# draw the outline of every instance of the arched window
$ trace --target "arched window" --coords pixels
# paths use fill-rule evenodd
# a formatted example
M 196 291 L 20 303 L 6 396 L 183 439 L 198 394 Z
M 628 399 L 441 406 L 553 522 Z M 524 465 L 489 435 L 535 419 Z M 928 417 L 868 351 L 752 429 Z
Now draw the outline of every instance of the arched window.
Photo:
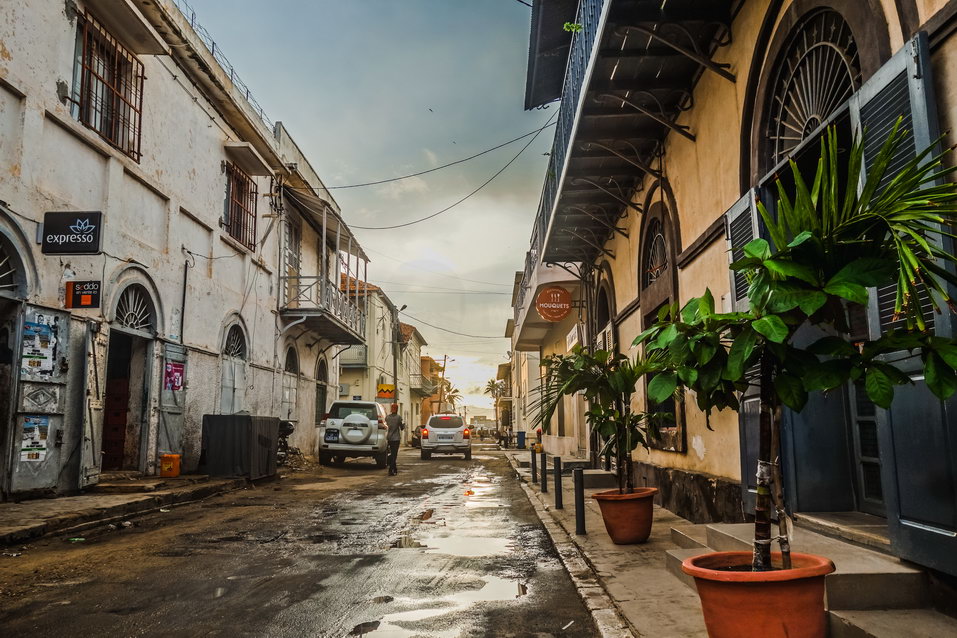
M 289 347 L 286 352 L 284 367 L 285 372 L 298 375 L 299 373 L 299 360 L 298 355 L 294 347 Z
M 23 297 L 25 292 L 23 284 L 24 275 L 20 261 L 13 248 L 6 245 L 2 238 L 0 238 L 0 294 L 10 295 L 16 297 Z
M 140 332 L 156 333 L 156 316 L 154 304 L 146 288 L 139 284 L 130 284 L 121 293 L 117 302 L 114 321 L 117 326 Z
M 247 349 L 246 338 L 242 328 L 239 324 L 234 324 L 227 329 L 222 355 L 233 358 L 245 360 L 247 357 Z
M 234 414 L 245 410 L 246 368 L 246 360 L 248 356 L 248 349 L 246 335 L 240 323 L 234 323 L 226 330 L 222 350 L 221 373 L 221 414 Z
M 294 346 L 289 346 L 286 351 L 282 386 L 281 418 L 292 421 L 298 421 L 297 403 L 299 376 L 300 371 L 298 354 Z
M 641 269 L 642 285 L 643 289 L 654 283 L 663 276 L 669 264 L 663 222 L 658 218 L 653 218 L 648 226 L 646 243 L 647 247 L 644 255 Z
M 770 163 L 761 172 L 766 172 L 787 158 L 800 143 L 838 111 L 839 107 L 860 87 L 862 79 L 861 66 L 857 43 L 847 23 L 839 13 L 829 8 L 809 13 L 796 25 L 778 59 L 768 94 L 766 133 L 767 150 L 764 154 Z

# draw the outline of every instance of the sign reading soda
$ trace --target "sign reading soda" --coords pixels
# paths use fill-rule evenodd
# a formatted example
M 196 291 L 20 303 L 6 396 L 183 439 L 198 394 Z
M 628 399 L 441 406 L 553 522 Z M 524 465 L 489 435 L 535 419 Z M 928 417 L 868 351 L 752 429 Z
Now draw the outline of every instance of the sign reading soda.
M 572 297 L 569 291 L 559 286 L 550 286 L 543 289 L 536 298 L 535 307 L 539 314 L 544 320 L 552 322 L 559 322 L 568 316 L 572 307 Z
M 65 308 L 100 308 L 100 301 L 101 281 L 66 281 L 65 300 Z

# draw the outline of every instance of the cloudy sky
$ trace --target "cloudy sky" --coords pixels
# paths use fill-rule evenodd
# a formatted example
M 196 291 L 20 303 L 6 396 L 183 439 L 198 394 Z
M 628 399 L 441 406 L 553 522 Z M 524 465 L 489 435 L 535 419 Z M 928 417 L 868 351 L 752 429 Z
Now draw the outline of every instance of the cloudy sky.
M 272 120 L 282 120 L 329 187 L 380 180 L 419 171 L 461 159 L 541 127 L 557 109 L 523 111 L 530 8 L 513 0 L 189 0 L 199 17 Z M 522 269 L 547 163 L 553 128 L 547 128 L 509 168 L 476 195 L 432 220 L 395 230 L 355 230 L 371 259 L 369 280 L 382 286 L 397 306 L 408 305 L 405 321 L 416 324 L 429 342 L 428 355 L 453 357 L 447 373 L 475 407 L 492 405 L 479 390 L 506 358 L 507 339 L 462 337 L 418 323 L 413 317 L 446 329 L 471 335 L 500 337 L 510 313 L 511 283 L 516 270 Z M 471 161 L 423 176 L 371 187 L 332 190 L 350 226 L 386 226 L 414 220 L 446 208 L 482 184 L 517 154 L 528 138 Z

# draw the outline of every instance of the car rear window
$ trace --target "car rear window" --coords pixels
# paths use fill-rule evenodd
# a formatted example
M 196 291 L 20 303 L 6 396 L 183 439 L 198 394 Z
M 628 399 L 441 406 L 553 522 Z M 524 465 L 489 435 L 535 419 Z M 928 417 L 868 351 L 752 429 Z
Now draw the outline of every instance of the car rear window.
M 332 406 L 330 414 L 331 418 L 339 419 L 343 419 L 353 414 L 358 414 L 368 419 L 374 420 L 378 418 L 375 407 L 367 405 L 343 403 L 337 403 Z
M 430 427 L 437 428 L 459 428 L 463 426 L 463 421 L 460 417 L 450 416 L 448 417 L 432 417 L 429 423 Z

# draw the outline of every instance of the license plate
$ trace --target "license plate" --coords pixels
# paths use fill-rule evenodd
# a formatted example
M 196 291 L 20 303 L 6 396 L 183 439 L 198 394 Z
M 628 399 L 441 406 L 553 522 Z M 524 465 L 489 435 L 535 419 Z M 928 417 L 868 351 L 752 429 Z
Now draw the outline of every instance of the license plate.
M 454 435 L 446 435 L 444 436 L 440 436 L 439 439 L 441 441 L 450 441 L 454 440 Z
M 335 443 L 339 441 L 339 430 L 332 430 L 330 431 L 326 431 L 324 438 L 324 441 L 330 443 Z

